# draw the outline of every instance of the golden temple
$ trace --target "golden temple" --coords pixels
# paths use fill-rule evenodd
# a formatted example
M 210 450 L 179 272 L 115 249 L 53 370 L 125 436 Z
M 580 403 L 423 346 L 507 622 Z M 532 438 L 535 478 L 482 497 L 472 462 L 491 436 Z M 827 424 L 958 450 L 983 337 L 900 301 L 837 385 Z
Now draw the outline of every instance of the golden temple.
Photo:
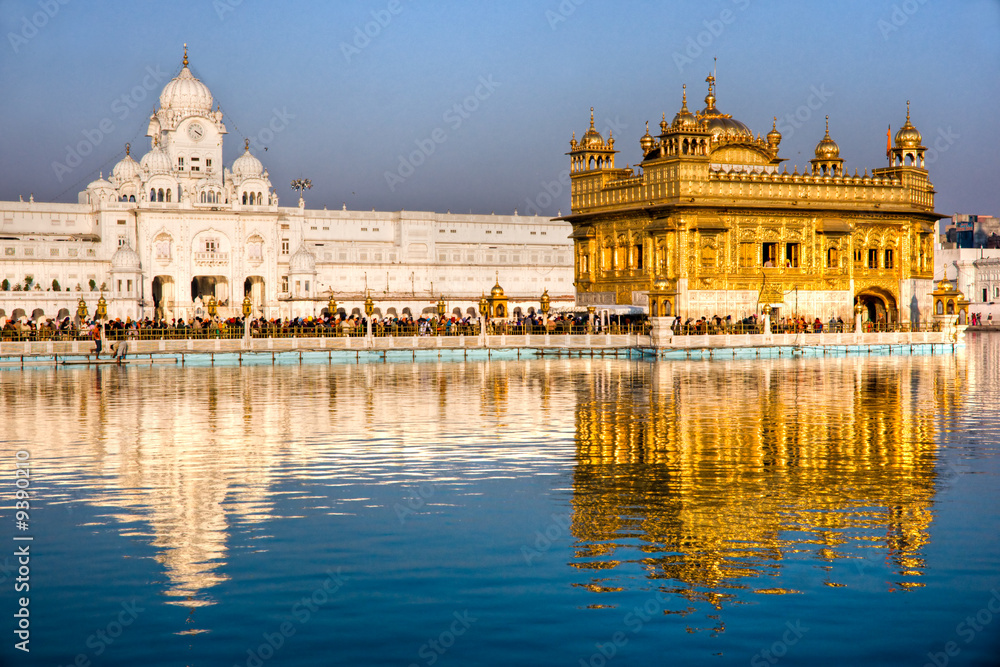
M 684 87 L 681 108 L 669 123 L 664 113 L 657 138 L 648 129 L 639 141 L 643 157 L 638 167 L 615 167 L 615 137 L 603 138 L 592 122 L 580 141 L 570 140 L 572 214 L 563 218 L 574 226 L 576 300 L 582 305 L 639 305 L 653 316 L 749 316 L 770 303 L 774 317 L 793 315 L 850 320 L 856 302 L 865 306 L 870 320 L 917 323 L 929 315 L 933 273 L 934 224 L 941 216 L 934 212 L 934 189 L 928 175 L 921 135 L 911 122 L 908 102 L 905 122 L 886 151 L 891 166 L 849 175 L 828 127 L 807 170 L 788 172 L 779 153 L 780 136 L 775 123 L 764 138 L 716 107 L 716 77 L 709 75 L 704 110 L 691 112 Z

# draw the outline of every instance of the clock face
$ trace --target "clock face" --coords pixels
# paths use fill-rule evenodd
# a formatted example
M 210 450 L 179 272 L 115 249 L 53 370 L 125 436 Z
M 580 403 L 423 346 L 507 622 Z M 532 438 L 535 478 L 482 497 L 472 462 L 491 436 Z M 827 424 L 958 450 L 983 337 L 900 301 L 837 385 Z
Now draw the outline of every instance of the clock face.
M 198 123 L 192 123 L 188 128 L 188 135 L 191 139 L 195 141 L 199 141 L 203 138 L 204 134 L 204 129 L 202 125 Z

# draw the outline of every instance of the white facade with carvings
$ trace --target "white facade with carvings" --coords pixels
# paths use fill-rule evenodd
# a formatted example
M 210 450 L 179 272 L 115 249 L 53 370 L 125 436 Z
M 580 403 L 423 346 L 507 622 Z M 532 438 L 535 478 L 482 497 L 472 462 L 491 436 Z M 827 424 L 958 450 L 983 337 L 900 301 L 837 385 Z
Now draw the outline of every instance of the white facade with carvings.
M 361 308 L 366 292 L 371 294 L 379 314 L 435 312 L 434 304 L 443 296 L 450 312 L 468 313 L 499 279 L 514 309 L 530 310 L 547 289 L 554 306 L 573 304 L 571 225 L 541 217 L 306 209 L 301 198 L 295 207 L 280 206 L 267 170 L 248 148 L 227 169 L 223 163 L 223 141 L 227 131 L 209 89 L 190 73 L 186 53 L 181 71 L 164 88 L 148 124 L 149 149 L 137 163 L 129 148 L 108 179 L 100 177 L 79 194 L 78 203 L 0 202 L 0 282 L 0 317 L 59 318 L 75 315 L 79 298 L 86 300 L 92 317 L 100 292 L 108 299 L 110 318 L 190 318 L 205 314 L 205 303 L 211 295 L 220 303 L 219 316 L 240 315 L 244 294 L 251 296 L 255 317 L 290 317 L 322 314 L 331 293 L 347 313 Z M 33 287 L 24 291 L 29 276 Z

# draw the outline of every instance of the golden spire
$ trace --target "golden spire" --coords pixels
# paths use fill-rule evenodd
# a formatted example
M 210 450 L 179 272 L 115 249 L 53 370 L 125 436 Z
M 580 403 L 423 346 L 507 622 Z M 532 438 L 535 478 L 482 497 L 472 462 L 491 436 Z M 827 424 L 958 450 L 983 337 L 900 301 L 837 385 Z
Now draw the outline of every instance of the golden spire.
M 828 139 L 830 138 L 829 133 L 829 115 L 825 116 L 826 127 L 825 132 L 825 136 L 824 138 Z
M 184 67 L 188 67 L 189 62 L 188 60 L 187 49 L 187 45 L 188 44 L 184 43 L 184 52 L 183 61 L 182 63 Z
M 907 111 L 906 122 L 909 123 L 910 121 L 910 100 L 907 100 Z
M 125 146 L 126 157 L 130 155 L 130 143 L 126 143 Z
M 590 107 L 590 130 L 594 130 L 595 129 L 594 124 L 594 107 Z
M 245 149 L 248 153 L 249 149 L 249 139 L 247 138 L 245 138 Z

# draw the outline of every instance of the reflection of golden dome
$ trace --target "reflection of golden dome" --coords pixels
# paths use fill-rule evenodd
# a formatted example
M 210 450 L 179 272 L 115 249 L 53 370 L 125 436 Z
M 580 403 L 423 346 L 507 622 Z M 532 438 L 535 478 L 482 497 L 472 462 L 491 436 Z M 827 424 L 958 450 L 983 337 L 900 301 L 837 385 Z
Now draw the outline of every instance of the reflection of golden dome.
M 837 159 L 839 156 L 839 147 L 837 143 L 830 138 L 829 131 L 828 115 L 826 118 L 826 132 L 824 137 L 817 145 L 815 152 L 816 158 L 821 159 Z
M 591 107 L 590 127 L 589 128 L 581 140 L 580 145 L 584 147 L 596 147 L 603 146 L 604 142 L 603 137 L 596 130 L 594 124 L 593 107 Z
M 895 136 L 895 146 L 898 148 L 915 148 L 920 146 L 922 141 L 922 137 L 919 131 L 911 124 L 910 117 L 909 101 L 907 101 L 907 114 L 905 123 L 897 132 Z

